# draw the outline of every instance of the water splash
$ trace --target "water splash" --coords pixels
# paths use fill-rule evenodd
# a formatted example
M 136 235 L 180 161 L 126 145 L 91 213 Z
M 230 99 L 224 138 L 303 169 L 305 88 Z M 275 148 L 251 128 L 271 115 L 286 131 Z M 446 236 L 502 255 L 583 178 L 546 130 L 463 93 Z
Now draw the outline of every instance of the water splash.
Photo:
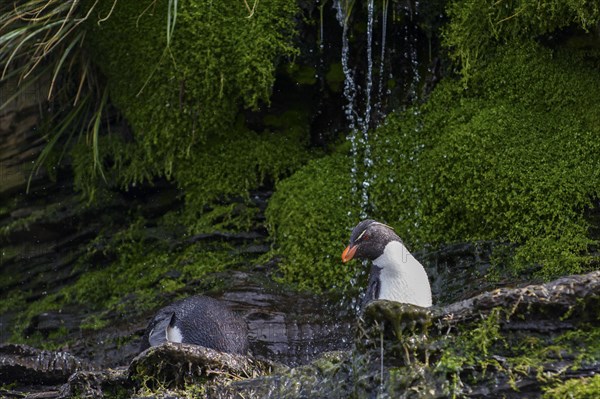
M 408 81 L 407 94 L 408 92 L 407 103 L 413 104 L 418 100 L 419 96 L 417 92 L 421 78 L 419 70 L 418 50 L 418 36 L 414 33 L 411 34 L 409 24 L 405 24 L 404 29 L 405 33 L 404 35 L 405 51 L 404 56 L 409 62 L 410 69 L 407 74 L 411 77 Z M 406 5 L 405 10 L 409 15 L 411 21 L 418 17 L 419 11 L 419 2 L 415 1 L 414 8 Z
M 316 2 L 319 12 L 319 28 L 318 51 L 318 59 L 316 79 L 320 82 L 319 83 L 322 91 L 326 83 L 326 77 L 325 54 L 325 39 L 324 10 L 327 0 L 322 1 L 318 0 Z M 324 138 L 323 135 L 324 133 L 320 128 L 317 132 L 318 142 L 323 142 Z M 321 99 L 318 107 L 317 114 L 318 115 L 322 114 L 323 99 Z
M 322 52 L 324 48 L 324 23 L 323 21 L 324 7 L 327 1 L 328 0 L 326 0 L 322 3 L 318 0 L 316 1 L 319 11 L 319 48 L 322 54 Z
M 407 72 L 407 76 L 410 76 L 406 90 L 407 94 L 406 105 L 413 105 L 412 112 L 415 117 L 418 117 L 420 113 L 420 108 L 415 106 L 420 98 L 418 91 L 421 79 L 419 68 L 418 49 L 419 42 L 417 34 L 409 30 L 409 24 L 405 24 L 405 31 L 404 40 L 405 50 L 405 59 L 408 60 L 410 69 Z M 414 8 L 406 7 L 405 11 L 410 17 L 411 21 L 418 17 L 419 11 L 419 1 L 414 2 Z M 418 205 L 416 206 L 413 213 L 413 220 L 417 221 L 421 219 L 418 209 L 420 209 L 421 197 L 416 188 L 414 188 Z M 413 155 L 409 158 L 413 162 L 418 162 L 420 153 L 424 150 L 424 144 L 417 144 L 413 151 Z M 418 137 L 421 133 L 422 129 L 422 124 L 419 120 L 415 126 L 413 134 Z M 418 222 L 415 222 L 413 228 L 418 229 Z

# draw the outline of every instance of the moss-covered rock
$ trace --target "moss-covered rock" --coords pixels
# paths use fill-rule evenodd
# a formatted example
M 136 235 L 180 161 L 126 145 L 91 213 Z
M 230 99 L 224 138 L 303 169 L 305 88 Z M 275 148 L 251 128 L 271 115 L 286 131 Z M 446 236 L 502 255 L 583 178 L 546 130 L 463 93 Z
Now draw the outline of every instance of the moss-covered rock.
M 182 162 L 175 172 L 175 177 L 185 193 L 186 206 L 179 221 L 184 223 L 194 232 L 219 229 L 249 230 L 252 224 L 252 218 L 257 210 L 248 202 L 248 196 L 251 189 L 278 181 L 280 177 L 289 175 L 303 164 L 310 156 L 302 144 L 302 138 L 297 135 L 272 133 L 268 132 L 260 135 L 252 132 L 246 132 L 226 141 L 216 141 L 201 151 L 191 155 L 190 159 Z M 222 200 L 242 196 L 241 201 L 230 203 Z
M 58 384 L 66 382 L 70 375 L 76 372 L 84 370 L 90 370 L 93 366 L 87 362 L 76 357 L 67 352 L 52 352 L 38 349 L 24 345 L 4 344 L 0 346 L 0 381 L 3 389 L 6 385 L 15 384 L 37 384 L 46 385 Z
M 65 385 L 60 388 L 60 398 L 101 398 L 108 397 L 118 399 L 131 397 L 132 387 L 132 382 L 128 379 L 127 369 L 125 367 L 96 371 L 79 371 L 72 374 Z
M 191 384 L 203 385 L 208 382 L 225 384 L 233 380 L 259 376 L 271 372 L 271 365 L 239 354 L 224 353 L 208 348 L 195 345 L 168 342 L 149 348 L 133 359 L 129 367 L 130 378 L 136 382 L 141 389 L 178 388 L 182 389 Z
M 211 136 L 228 136 L 239 106 L 256 107 L 269 100 L 277 59 L 295 52 L 290 43 L 294 30 L 294 14 L 298 11 L 295 2 L 287 0 L 272 0 L 261 3 L 251 15 L 243 3 L 234 5 L 199 0 L 179 3 L 177 10 L 169 10 L 166 1 L 149 6 L 135 1 L 118 2 L 108 20 L 90 28 L 90 46 L 93 50 L 94 60 L 99 63 L 108 78 L 113 101 L 125 115 L 146 151 L 149 161 L 174 161 Z M 169 19 L 173 30 L 170 35 L 166 30 Z
M 546 278 L 589 270 L 589 248 L 594 242 L 583 214 L 600 194 L 599 121 L 597 110 L 600 105 L 600 75 L 587 59 L 563 50 L 553 51 L 536 44 L 502 48 L 486 68 L 471 76 L 471 87 L 466 91 L 460 81 L 448 78 L 438 86 L 427 103 L 409 110 L 392 114 L 375 133 L 371 145 L 373 183 L 369 188 L 371 216 L 393 226 L 412 251 L 429 244 L 487 240 L 516 244 L 514 255 L 506 265 L 514 273 L 536 271 L 537 275 Z M 338 155 L 334 158 L 321 160 L 279 185 L 269 215 L 280 247 L 293 261 L 285 266 L 286 276 L 295 276 L 296 281 L 314 280 L 309 286 L 325 287 L 348 282 L 348 268 L 331 275 L 331 270 L 340 271 L 336 256 L 348 236 L 349 228 L 357 222 L 347 216 L 359 203 L 352 195 L 349 159 Z M 315 274 L 312 270 L 326 270 L 328 274 Z
M 192 286 L 205 290 L 215 289 L 222 282 L 220 278 L 211 278 L 207 276 L 244 264 L 253 256 L 234 252 L 232 246 L 224 240 L 192 242 L 186 242 L 163 226 L 158 228 L 146 225 L 144 219 L 139 219 L 127 228 L 115 233 L 109 229 L 87 245 L 87 252 L 81 255 L 75 262 L 72 281 L 60 289 L 44 295 L 29 303 L 23 303 L 23 295 L 15 294 L 11 310 L 19 310 L 12 326 L 12 341 L 28 343 L 51 348 L 61 347 L 73 332 L 60 329 L 49 336 L 33 324 L 37 317 L 48 312 L 68 312 L 78 308 L 78 330 L 87 331 L 97 330 L 134 318 L 139 318 L 147 312 L 165 304 L 168 300 L 186 294 L 186 286 Z

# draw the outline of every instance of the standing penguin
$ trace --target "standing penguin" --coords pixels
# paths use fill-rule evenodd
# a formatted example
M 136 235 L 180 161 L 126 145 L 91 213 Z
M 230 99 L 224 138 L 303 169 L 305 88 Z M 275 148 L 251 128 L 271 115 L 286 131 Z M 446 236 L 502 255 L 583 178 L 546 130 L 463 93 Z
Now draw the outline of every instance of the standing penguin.
M 218 300 L 204 296 L 194 296 L 176 302 L 161 309 L 150 322 L 142 339 L 140 351 L 167 342 L 185 343 L 198 345 L 223 352 L 246 355 L 248 351 L 248 332 L 246 323 L 240 316 L 233 312 Z
M 406 248 L 399 237 L 390 226 L 370 219 L 366 219 L 360 222 L 352 231 L 349 244 L 342 253 L 342 261 L 345 263 L 354 258 L 361 259 L 368 259 L 373 262 L 370 273 L 368 286 L 363 306 L 371 300 L 383 299 L 426 307 L 432 306 L 432 298 L 429 280 L 424 268 L 419 262 Z

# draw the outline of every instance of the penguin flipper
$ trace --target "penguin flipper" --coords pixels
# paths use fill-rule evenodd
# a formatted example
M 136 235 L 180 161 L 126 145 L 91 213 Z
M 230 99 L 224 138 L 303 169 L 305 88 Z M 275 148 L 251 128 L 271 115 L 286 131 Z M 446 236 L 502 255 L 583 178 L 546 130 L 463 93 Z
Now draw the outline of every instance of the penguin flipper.
M 381 269 L 377 266 L 373 265 L 370 272 L 369 279 L 366 292 L 361 305 L 361 313 L 365 307 L 368 303 L 379 298 L 380 292 L 380 279 Z
M 175 314 L 176 313 L 172 312 L 169 314 L 165 315 L 166 317 L 159 319 L 156 323 L 150 333 L 148 339 L 150 346 L 156 346 L 168 341 L 169 331 L 173 322 L 174 322 Z

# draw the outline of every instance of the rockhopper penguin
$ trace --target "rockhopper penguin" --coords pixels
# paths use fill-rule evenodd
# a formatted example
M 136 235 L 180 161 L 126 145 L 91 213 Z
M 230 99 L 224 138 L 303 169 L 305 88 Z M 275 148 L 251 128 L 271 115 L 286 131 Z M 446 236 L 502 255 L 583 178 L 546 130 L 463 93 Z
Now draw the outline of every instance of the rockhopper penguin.
M 193 296 L 174 303 L 161 309 L 150 322 L 142 339 L 140 350 L 142 351 L 152 346 L 156 346 L 166 342 L 171 342 L 193 344 L 223 352 L 246 355 L 248 351 L 248 332 L 246 323 L 240 316 L 233 312 L 223 303 L 215 299 L 203 296 Z
M 430 284 L 426 273 L 423 267 L 419 262 L 407 249 L 392 228 L 384 224 L 370 219 L 366 219 L 360 222 L 352 231 L 349 244 L 342 253 L 342 259 L 344 263 L 354 258 L 361 259 L 368 259 L 373 262 L 370 273 L 366 295 L 363 301 L 363 307 L 370 301 L 377 299 L 383 299 L 426 307 L 432 306 L 432 300 Z

